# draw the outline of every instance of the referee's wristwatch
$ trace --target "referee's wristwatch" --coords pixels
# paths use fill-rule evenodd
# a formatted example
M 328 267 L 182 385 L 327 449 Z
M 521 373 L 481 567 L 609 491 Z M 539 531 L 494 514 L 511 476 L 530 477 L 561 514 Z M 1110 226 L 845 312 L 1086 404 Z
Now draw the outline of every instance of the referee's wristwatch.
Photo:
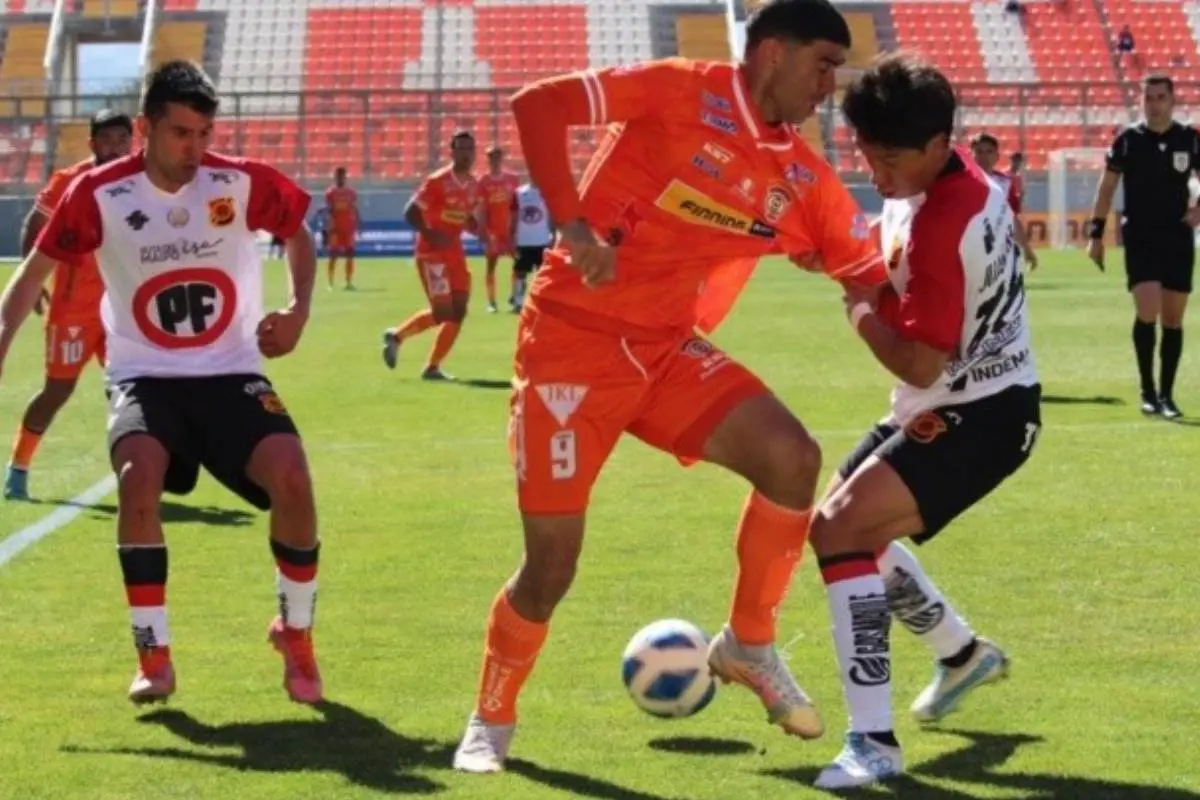
M 1099 217 L 1093 217 L 1088 221 L 1086 234 L 1088 239 L 1099 240 L 1103 238 L 1106 225 L 1106 219 Z

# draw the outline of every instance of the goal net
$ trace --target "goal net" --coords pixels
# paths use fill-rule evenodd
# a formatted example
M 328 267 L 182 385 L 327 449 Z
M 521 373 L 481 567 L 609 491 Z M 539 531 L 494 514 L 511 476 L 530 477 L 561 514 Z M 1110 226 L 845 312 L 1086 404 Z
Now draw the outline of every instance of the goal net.
M 1105 148 L 1071 148 L 1051 151 L 1048 155 L 1047 239 L 1051 248 L 1059 250 L 1080 247 L 1086 244 L 1087 223 L 1091 216 L 1098 187 L 1105 170 Z M 1111 239 L 1115 222 L 1111 214 L 1105 239 Z M 1121 208 L 1120 193 L 1118 189 L 1118 197 L 1114 198 L 1113 209 Z

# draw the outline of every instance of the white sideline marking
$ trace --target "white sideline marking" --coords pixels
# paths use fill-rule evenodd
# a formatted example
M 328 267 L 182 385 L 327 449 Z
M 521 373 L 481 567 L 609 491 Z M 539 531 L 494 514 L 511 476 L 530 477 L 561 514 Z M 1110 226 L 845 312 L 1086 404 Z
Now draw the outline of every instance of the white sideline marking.
M 0 541 L 0 567 L 6 564 L 27 548 L 67 525 L 98 501 L 112 492 L 116 487 L 116 477 L 110 474 L 94 484 L 75 497 L 59 506 L 40 520 L 22 529 Z

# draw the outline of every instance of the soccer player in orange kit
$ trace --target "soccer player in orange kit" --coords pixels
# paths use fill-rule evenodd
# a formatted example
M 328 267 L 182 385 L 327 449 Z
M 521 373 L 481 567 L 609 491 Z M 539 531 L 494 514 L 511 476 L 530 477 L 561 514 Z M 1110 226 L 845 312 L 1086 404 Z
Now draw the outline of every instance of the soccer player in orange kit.
M 467 312 L 471 279 L 462 242 L 462 231 L 478 231 L 477 215 L 479 200 L 478 184 L 472 174 L 476 153 L 475 139 L 468 131 L 458 131 L 450 140 L 452 163 L 437 170 L 425 179 L 410 202 L 405 217 L 417 233 L 415 260 L 419 277 L 429 302 L 429 308 L 416 313 L 399 326 L 385 331 L 383 337 L 383 358 L 389 369 L 395 369 L 400 345 L 407 339 L 428 329 L 437 327 L 438 331 L 428 360 L 421 376 L 425 380 L 452 380 L 440 367 L 452 348 Z
M 33 458 L 42 438 L 57 414 L 73 393 L 82 371 L 93 358 L 103 367 L 106 351 L 106 340 L 100 317 L 100 307 L 104 286 L 94 260 L 90 256 L 81 267 L 60 264 L 55 268 L 45 327 L 45 383 L 40 392 L 30 401 L 15 438 L 5 478 L 4 498 L 16 500 L 28 499 L 28 473 Z M 129 153 L 132 147 L 133 120 L 124 113 L 106 109 L 95 114 L 91 121 L 89 145 L 94 157 L 55 172 L 39 195 L 25 223 L 22 254 L 29 255 L 39 234 L 75 177 L 100 165 Z
M 571 584 L 582 545 L 590 491 L 611 450 L 626 431 L 687 464 L 707 460 L 745 477 L 752 486 L 737 532 L 738 572 L 729 622 L 710 644 L 709 666 L 720 679 L 745 685 L 758 695 L 773 723 L 804 739 L 822 735 L 824 723 L 774 647 L 775 618 L 805 544 L 821 460 L 820 449 L 802 425 L 756 376 L 700 336 L 724 318 L 760 257 L 777 252 L 863 288 L 882 285 L 887 275 L 865 219 L 829 164 L 805 144 L 795 127 L 835 90 L 835 72 L 851 45 L 847 22 L 828 0 L 773 0 L 758 7 L 748 24 L 744 64 L 667 60 L 561 76 L 530 85 L 513 97 L 512 105 L 532 182 L 541 188 L 561 238 L 538 273 L 519 323 L 509 437 L 524 528 L 525 557 L 515 576 L 500 590 L 491 608 L 476 705 L 454 758 L 455 769 L 471 772 L 501 771 L 515 730 L 517 699 L 545 640 L 551 615 Z M 565 144 L 568 126 L 614 123 L 575 189 Z
M 345 167 L 336 167 L 334 175 L 334 184 L 327 188 L 325 195 L 326 206 L 330 215 L 327 240 L 328 260 L 327 269 L 329 289 L 333 290 L 335 281 L 338 256 L 344 256 L 346 260 L 345 277 L 347 290 L 353 290 L 355 244 L 360 223 L 357 201 L 357 192 L 346 184 L 347 173 Z
M 487 151 L 489 172 L 478 181 L 483 219 L 482 226 L 485 243 L 487 303 L 490 314 L 496 312 L 496 268 L 500 257 L 504 255 L 515 256 L 515 248 L 513 240 L 513 217 L 519 180 L 517 176 L 503 169 L 504 152 L 498 147 L 492 147 Z M 513 295 L 510 281 L 510 303 Z

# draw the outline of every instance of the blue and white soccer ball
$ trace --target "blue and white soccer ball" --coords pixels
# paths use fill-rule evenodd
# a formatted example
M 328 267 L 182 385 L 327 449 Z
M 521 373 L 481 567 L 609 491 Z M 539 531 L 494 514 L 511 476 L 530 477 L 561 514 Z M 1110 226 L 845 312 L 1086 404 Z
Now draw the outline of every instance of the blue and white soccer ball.
M 635 704 L 649 714 L 664 718 L 688 717 L 704 709 L 717 692 L 707 662 L 708 639 L 698 627 L 686 621 L 675 619 L 666 619 L 654 622 L 636 633 L 625 649 L 622 662 L 622 678 Z

